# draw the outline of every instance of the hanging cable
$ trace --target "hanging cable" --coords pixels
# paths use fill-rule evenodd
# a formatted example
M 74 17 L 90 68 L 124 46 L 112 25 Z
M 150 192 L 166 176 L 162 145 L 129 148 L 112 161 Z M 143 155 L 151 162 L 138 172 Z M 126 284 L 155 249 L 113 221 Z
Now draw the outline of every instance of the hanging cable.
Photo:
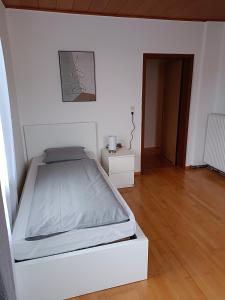
M 134 113 L 132 110 L 131 115 L 131 120 L 133 128 L 132 128 L 130 136 L 131 136 L 129 145 L 129 149 L 130 151 L 132 147 L 132 143 L 134 136 L 135 127 L 134 118 Z

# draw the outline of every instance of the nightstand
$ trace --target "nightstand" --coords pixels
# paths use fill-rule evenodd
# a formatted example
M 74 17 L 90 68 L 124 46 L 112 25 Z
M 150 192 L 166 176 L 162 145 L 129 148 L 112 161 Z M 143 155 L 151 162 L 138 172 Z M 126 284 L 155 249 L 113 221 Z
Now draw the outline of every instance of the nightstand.
M 134 152 L 125 148 L 120 148 L 122 149 L 118 149 L 116 153 L 109 153 L 107 149 L 103 149 L 102 152 L 102 165 L 105 170 L 109 176 L 110 179 L 113 184 L 118 188 L 128 187 L 132 187 L 134 184 L 134 161 L 135 157 Z

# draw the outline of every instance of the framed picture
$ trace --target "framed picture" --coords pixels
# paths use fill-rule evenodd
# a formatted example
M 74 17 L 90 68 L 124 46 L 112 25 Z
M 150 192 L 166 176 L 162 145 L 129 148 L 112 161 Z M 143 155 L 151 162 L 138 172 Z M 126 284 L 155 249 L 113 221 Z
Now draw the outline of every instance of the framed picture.
M 95 71 L 95 63 L 94 52 L 88 51 L 59 51 L 59 55 L 60 75 L 61 79 L 62 99 L 63 102 L 83 102 L 96 101 L 96 94 Z

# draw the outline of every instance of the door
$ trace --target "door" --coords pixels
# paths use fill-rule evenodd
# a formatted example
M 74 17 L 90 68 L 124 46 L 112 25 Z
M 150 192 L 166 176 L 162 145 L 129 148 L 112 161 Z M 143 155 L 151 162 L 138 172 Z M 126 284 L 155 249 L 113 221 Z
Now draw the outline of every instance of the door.
M 175 165 L 176 165 L 176 153 L 177 141 L 178 123 L 179 113 L 180 93 L 182 70 L 182 60 L 171 60 L 166 62 L 165 67 L 164 95 L 163 107 L 162 120 L 162 135 L 161 154 Z
M 191 95 L 192 77 L 194 58 L 194 54 L 171 54 L 145 53 L 143 57 L 142 108 L 142 127 L 141 150 L 141 170 L 142 174 L 150 169 L 154 166 L 171 165 L 173 164 L 180 167 L 184 167 L 186 163 L 187 137 L 188 133 L 189 113 Z M 150 116 L 148 110 L 147 103 L 148 94 L 146 89 L 148 84 L 147 68 L 148 68 L 148 60 L 161 60 L 162 66 L 160 73 L 161 83 L 159 88 L 161 91 L 159 98 L 164 100 L 164 92 L 166 95 L 166 100 L 165 105 L 159 105 L 159 111 L 161 115 L 161 108 L 164 110 L 164 115 L 162 115 L 160 126 L 156 126 L 157 130 L 157 134 L 155 136 L 160 137 L 161 141 L 165 142 L 157 144 L 157 153 L 153 153 L 154 164 L 152 164 L 152 155 L 150 160 L 148 155 L 152 153 L 146 151 L 146 136 L 149 130 L 146 117 L 148 115 L 148 120 L 153 112 L 153 108 L 151 108 Z M 162 163 L 157 164 L 157 159 L 162 158 Z M 167 63 L 166 74 L 166 81 L 164 66 Z M 166 86 L 164 89 L 164 79 L 166 82 Z M 155 119 L 151 117 L 152 122 Z

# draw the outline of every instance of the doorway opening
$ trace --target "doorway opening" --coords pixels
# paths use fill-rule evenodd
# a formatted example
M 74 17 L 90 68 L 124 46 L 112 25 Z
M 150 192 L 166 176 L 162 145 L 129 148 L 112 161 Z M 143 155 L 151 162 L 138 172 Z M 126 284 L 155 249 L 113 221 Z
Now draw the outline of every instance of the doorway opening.
M 166 167 L 173 166 L 184 167 L 186 162 L 186 154 L 189 114 L 191 91 L 193 67 L 194 55 L 190 54 L 144 54 L 143 59 L 143 79 L 142 102 L 142 134 L 141 157 L 141 169 L 142 173 L 147 170 L 159 167 Z

